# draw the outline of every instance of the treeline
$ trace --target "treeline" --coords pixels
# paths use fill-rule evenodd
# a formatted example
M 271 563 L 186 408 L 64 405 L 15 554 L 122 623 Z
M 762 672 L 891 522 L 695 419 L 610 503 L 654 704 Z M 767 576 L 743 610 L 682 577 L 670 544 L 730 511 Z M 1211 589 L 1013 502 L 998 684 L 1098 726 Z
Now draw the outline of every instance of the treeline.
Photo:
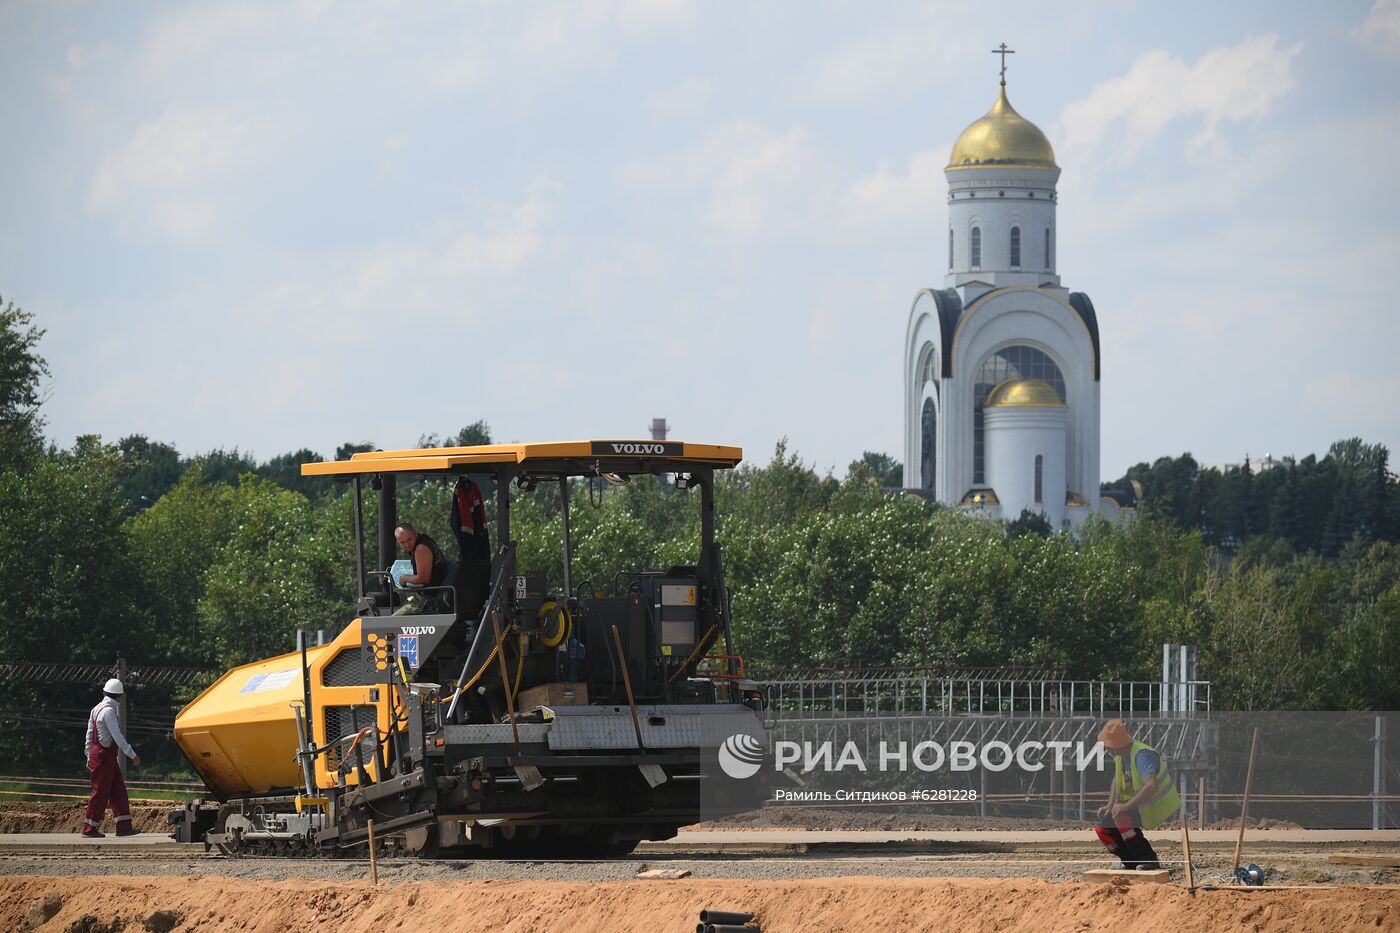
M 1005 527 L 909 496 L 883 493 L 866 464 L 857 462 L 843 479 L 819 475 L 780 445 L 769 462 L 722 474 L 717 497 L 739 649 L 756 668 L 958 664 L 1047 666 L 1077 678 L 1154 679 L 1163 641 L 1198 643 L 1202 677 L 1214 680 L 1218 705 L 1242 708 L 1394 707 L 1400 700 L 1400 545 L 1356 536 L 1334 557 L 1250 543 L 1229 561 L 1198 532 L 1150 511 L 1123 526 L 1094 521 L 1071 534 L 1008 533 Z M 133 511 L 125 490 L 132 468 L 116 446 L 85 437 L 70 449 L 49 448 L 21 469 L 0 470 L 0 558 L 17 571 L 0 594 L 0 655 L 15 660 L 104 661 L 119 652 L 144 663 L 222 668 L 290 649 L 296 629 L 337 629 L 349 619 L 354 588 L 351 491 L 342 485 L 307 496 L 252 470 L 225 483 L 195 457 L 169 490 L 148 507 Z M 698 498 L 647 478 L 619 487 L 578 483 L 573 500 L 574 579 L 608 590 L 619 570 L 652 569 L 693 559 L 698 538 Z M 515 495 L 513 526 L 522 568 L 545 570 L 556 588 L 562 581 L 557 487 Z M 400 515 L 447 541 L 450 487 L 430 479 L 400 488 Z M 375 496 L 365 494 L 366 521 L 375 521 Z
M 1249 545 L 1298 554 L 1315 553 L 1334 558 L 1355 539 L 1400 541 L 1400 486 L 1388 468 L 1388 449 L 1354 438 L 1334 443 L 1325 456 L 1271 461 L 1268 469 L 1259 470 L 1249 462 L 1222 470 L 1202 468 L 1190 454 L 1134 465 L 1123 478 L 1104 488 L 1127 490 L 1138 484 L 1145 506 L 1184 530 L 1199 531 L 1205 543 L 1232 552 Z
M 1245 479 L 1161 462 L 1129 474 L 1144 486 L 1145 508 L 1124 526 L 1092 522 L 1071 534 L 1051 535 L 1028 520 L 1005 527 L 879 488 L 898 464 L 869 453 L 840 477 L 820 475 L 785 448 L 721 474 L 719 533 L 733 599 L 736 647 L 757 674 L 783 667 L 964 664 L 1045 666 L 1079 679 L 1157 679 L 1163 642 L 1194 642 L 1217 708 L 1400 708 L 1400 547 L 1393 541 L 1396 483 L 1383 472 L 1385 449 L 1344 441 L 1323 458 L 1294 465 L 1302 518 L 1270 526 L 1290 476 L 1281 468 Z M 236 451 L 185 457 L 169 445 L 133 437 L 111 444 L 86 436 L 67 449 L 43 443 L 35 383 L 44 371 L 33 321 L 11 307 L 0 325 L 0 558 L 8 572 L 0 596 L 0 660 L 110 663 L 120 652 L 136 664 L 191 666 L 215 670 L 291 649 L 296 629 L 339 629 L 351 618 L 354 587 L 351 497 L 347 486 L 300 478 L 299 462 L 322 458 L 305 450 L 260 462 Z M 574 579 L 607 590 L 618 570 L 652 569 L 693 560 L 698 539 L 698 497 L 645 478 L 620 486 L 580 483 L 573 494 Z M 93 690 L 19 685 L 0 706 L 0 757 L 17 768 L 71 760 Z M 558 489 L 515 494 L 514 529 L 522 568 L 544 570 L 560 585 Z M 447 542 L 450 488 L 434 479 L 401 488 L 400 515 Z M 172 695 L 159 710 L 146 694 L 142 725 L 153 741 L 168 731 Z M 424 445 L 485 442 L 490 432 L 480 422 Z M 1202 498 L 1215 476 L 1248 494 Z M 366 521 L 375 522 L 374 495 L 365 495 Z M 340 458 L 369 444 L 348 444 L 333 453 Z M 1315 488 L 1329 474 L 1337 489 Z

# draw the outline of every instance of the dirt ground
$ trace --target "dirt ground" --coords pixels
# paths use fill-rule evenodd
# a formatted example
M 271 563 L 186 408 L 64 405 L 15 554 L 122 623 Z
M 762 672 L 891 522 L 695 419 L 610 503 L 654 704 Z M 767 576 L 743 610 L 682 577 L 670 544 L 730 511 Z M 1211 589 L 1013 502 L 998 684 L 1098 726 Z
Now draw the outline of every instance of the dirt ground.
M 1220 930 L 1288 930 L 1302 933 L 1400 929 L 1400 889 L 1342 887 L 1302 890 L 1200 891 L 1193 895 L 1174 885 L 1107 886 L 1019 879 L 892 880 L 854 877 L 816 881 L 640 881 L 595 883 L 480 881 L 402 883 L 371 889 L 367 883 L 327 883 L 291 879 L 269 883 L 205 877 L 200 879 L 107 877 L 100 886 L 82 878 L 0 877 L 0 929 L 71 933 L 110 933 L 145 930 L 268 933 L 322 929 L 348 933 L 430 929 L 516 933 L 692 930 L 702 908 L 751 912 L 766 933 L 803 930 L 878 931 L 959 931 L 971 929 L 1034 933 L 1137 927 L 1149 916 L 1153 927 L 1180 933 L 1213 933 Z
M 1109 858 L 1082 824 L 930 816 L 875 810 L 772 810 L 705 827 L 720 832 L 684 833 L 668 844 L 645 845 L 632 857 L 603 859 L 381 859 L 379 888 L 370 887 L 367 857 L 317 859 L 227 858 L 165 839 L 82 841 L 71 835 L 82 809 L 65 803 L 0 804 L 0 826 L 53 832 L 52 837 L 0 839 L 0 930 L 57 933 L 360 931 L 483 930 L 493 933 L 692 930 L 702 908 L 751 912 L 766 933 L 790 930 L 877 931 L 1081 931 L 1140 926 L 1144 916 L 1174 933 L 1205 931 L 1305 931 L 1400 930 L 1400 873 L 1385 867 L 1331 864 L 1327 855 L 1340 851 L 1390 855 L 1400 849 L 1394 840 L 1317 841 L 1302 834 L 1263 834 L 1249 838 L 1245 857 L 1264 865 L 1271 888 L 1186 891 L 1181 847 L 1171 832 L 1151 836 L 1170 874 L 1169 884 L 1091 885 L 1080 881 L 1086 868 L 1105 867 Z M 1196 885 L 1229 885 L 1234 833 L 1192 839 Z M 137 824 L 164 834 L 166 806 L 146 807 Z M 657 868 L 687 877 L 652 881 L 639 875 Z M 882 842 L 838 831 L 881 829 Z M 1017 836 L 975 833 L 976 829 L 1019 829 Z M 1026 829 L 1075 828 L 1078 833 L 1026 833 Z M 935 838 L 916 835 L 919 830 L 953 833 Z
M 59 802 L 12 801 L 0 803 L 0 833 L 53 832 L 79 832 L 86 812 L 84 802 Z M 173 804 L 163 805 L 132 805 L 133 825 L 141 832 L 156 832 L 167 831 L 167 814 L 177 807 Z M 106 815 L 106 830 L 115 829 L 110 812 Z
M 1076 819 L 1054 819 L 946 814 L 881 806 L 851 807 L 780 806 L 767 807 L 686 828 L 691 829 L 799 829 L 844 831 L 861 830 L 884 831 L 911 831 L 1005 830 L 1022 831 L 1083 829 L 1087 822 Z M 1249 828 L 1298 829 L 1298 824 L 1270 819 L 1260 820 L 1251 818 L 1248 822 Z M 1239 821 L 1235 820 L 1220 820 L 1209 829 L 1236 829 Z
M 685 829 L 781 829 L 907 831 L 942 831 L 1002 829 L 1028 831 L 1054 829 L 1080 829 L 1086 824 L 1077 820 L 1050 820 L 911 812 L 879 807 L 864 808 L 780 807 L 765 808 Z M 57 802 L 0 801 L 0 833 L 41 832 L 75 832 L 81 829 L 85 806 L 81 801 Z M 133 806 L 133 822 L 138 830 L 144 832 L 166 832 L 166 815 L 177 807 L 173 804 Z M 1298 828 L 1293 824 L 1271 820 L 1250 820 L 1251 828 Z M 1210 828 L 1234 829 L 1239 823 L 1226 820 Z M 109 813 L 105 828 L 114 828 Z

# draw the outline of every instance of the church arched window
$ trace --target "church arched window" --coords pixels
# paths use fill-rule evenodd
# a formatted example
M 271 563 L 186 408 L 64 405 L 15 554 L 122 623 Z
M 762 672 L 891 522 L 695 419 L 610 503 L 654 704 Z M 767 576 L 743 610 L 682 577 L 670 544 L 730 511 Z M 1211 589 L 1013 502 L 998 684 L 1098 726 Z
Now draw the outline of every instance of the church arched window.
M 985 457 L 983 403 L 989 391 L 1004 380 L 1020 378 L 1036 378 L 1049 383 L 1056 391 L 1062 403 L 1067 401 L 1066 384 L 1060 369 L 1053 359 L 1037 348 L 1018 345 L 1004 348 L 987 357 L 980 366 L 974 385 L 973 482 L 977 484 L 985 483 Z
M 953 231 L 950 227 L 949 233 L 948 246 L 948 265 L 949 271 L 952 271 L 954 267 L 954 236 Z
M 1039 505 L 1043 503 L 1043 476 L 1044 456 L 1039 454 L 1035 456 L 1034 465 L 1034 502 Z
M 970 264 L 972 268 L 980 268 L 981 262 L 981 232 L 980 227 L 973 227 L 971 230 L 971 262 Z
M 939 356 L 932 343 L 925 343 L 921 351 L 921 360 L 917 382 L 917 388 L 922 391 L 922 387 L 930 383 L 936 383 L 939 377 Z
M 932 398 L 926 398 L 923 404 L 921 415 L 921 475 L 922 488 L 931 494 L 934 489 L 936 470 L 936 435 L 937 417 L 935 404 Z
M 1019 268 L 1021 264 L 1021 228 L 1018 226 L 1013 226 L 1010 231 L 1010 266 L 1013 268 Z
M 1047 227 L 1045 231 L 1045 270 L 1049 272 L 1052 268 L 1051 255 L 1052 230 Z

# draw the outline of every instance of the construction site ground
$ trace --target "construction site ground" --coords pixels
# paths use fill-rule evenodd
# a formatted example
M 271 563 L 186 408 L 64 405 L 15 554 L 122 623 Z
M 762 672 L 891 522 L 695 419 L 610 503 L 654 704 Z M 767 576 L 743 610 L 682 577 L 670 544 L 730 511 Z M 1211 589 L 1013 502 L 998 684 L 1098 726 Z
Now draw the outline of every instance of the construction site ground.
M 123 839 L 83 840 L 70 831 L 0 833 L 0 929 L 99 933 L 155 929 L 229 931 L 345 930 L 690 931 L 703 907 L 755 913 L 763 930 L 940 930 L 1081 931 L 1150 921 L 1172 931 L 1400 929 L 1400 868 L 1333 864 L 1328 855 L 1363 852 L 1400 866 L 1400 832 L 1250 829 L 1243 858 L 1266 869 L 1267 887 L 1245 890 L 1230 882 L 1236 832 L 1222 828 L 1192 833 L 1196 892 L 1186 891 L 1178 828 L 1148 834 L 1171 873 L 1167 884 L 1089 884 L 1082 874 L 1109 861 L 1089 829 L 1080 824 L 1054 829 L 975 828 L 961 824 L 941 829 L 799 829 L 785 819 L 774 825 L 695 827 L 666 842 L 644 843 L 630 858 L 590 860 L 381 859 L 378 888 L 370 887 L 368 858 L 309 859 L 227 858 L 154 831 Z M 0 806 L 0 824 L 27 830 L 15 812 L 25 804 Z M 657 868 L 674 878 L 641 878 Z

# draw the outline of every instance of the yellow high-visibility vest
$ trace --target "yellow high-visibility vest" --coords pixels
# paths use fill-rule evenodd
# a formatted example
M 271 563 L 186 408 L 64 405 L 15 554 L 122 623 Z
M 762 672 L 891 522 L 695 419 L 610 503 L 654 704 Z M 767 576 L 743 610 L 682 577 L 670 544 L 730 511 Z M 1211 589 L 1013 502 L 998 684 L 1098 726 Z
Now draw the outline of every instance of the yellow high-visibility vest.
M 1168 820 L 1180 807 L 1180 797 L 1163 756 L 1150 746 L 1135 739 L 1127 756 L 1129 780 L 1125 781 L 1124 756 L 1115 756 L 1115 776 L 1119 803 L 1125 803 L 1138 793 L 1145 782 L 1137 767 L 1136 758 L 1139 751 L 1146 750 L 1154 752 L 1159 759 L 1159 769 L 1156 775 L 1156 793 L 1150 798 L 1137 806 L 1141 821 L 1141 829 L 1155 828 Z

